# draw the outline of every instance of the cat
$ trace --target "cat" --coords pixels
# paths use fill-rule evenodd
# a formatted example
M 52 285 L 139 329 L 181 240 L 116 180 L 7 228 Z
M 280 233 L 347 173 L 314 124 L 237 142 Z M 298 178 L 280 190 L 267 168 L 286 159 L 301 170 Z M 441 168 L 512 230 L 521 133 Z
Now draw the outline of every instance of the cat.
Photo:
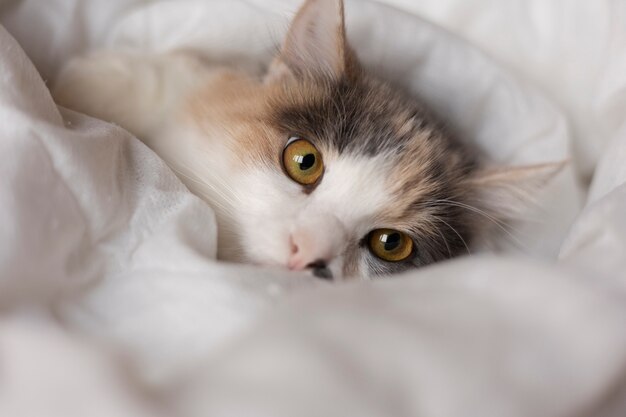
M 190 190 L 214 208 L 218 224 L 218 259 L 306 271 L 325 279 L 371 278 L 401 272 L 469 252 L 469 244 L 486 224 L 479 219 L 503 219 L 531 188 L 541 186 L 559 170 L 558 164 L 503 168 L 482 167 L 475 151 L 457 141 L 416 98 L 367 72 L 346 40 L 342 0 L 306 0 L 291 24 L 284 43 L 262 76 L 234 68 L 212 65 L 196 52 L 180 51 L 153 55 L 106 50 L 70 61 L 59 75 L 53 93 L 58 104 L 124 126 L 154 150 Z

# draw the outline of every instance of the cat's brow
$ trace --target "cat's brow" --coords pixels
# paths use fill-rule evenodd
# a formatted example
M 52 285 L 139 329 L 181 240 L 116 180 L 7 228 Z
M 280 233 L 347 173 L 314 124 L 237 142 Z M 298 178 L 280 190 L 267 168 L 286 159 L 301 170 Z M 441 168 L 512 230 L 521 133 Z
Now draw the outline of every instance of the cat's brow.
M 358 82 L 341 79 L 331 82 L 303 84 L 302 88 L 305 92 L 297 95 L 282 97 L 281 103 L 275 107 L 274 122 L 288 131 L 308 134 L 342 152 L 371 156 L 383 153 L 398 153 L 412 141 L 416 133 L 425 129 L 434 129 L 434 124 L 427 114 L 409 98 L 400 95 L 384 83 L 368 79 Z

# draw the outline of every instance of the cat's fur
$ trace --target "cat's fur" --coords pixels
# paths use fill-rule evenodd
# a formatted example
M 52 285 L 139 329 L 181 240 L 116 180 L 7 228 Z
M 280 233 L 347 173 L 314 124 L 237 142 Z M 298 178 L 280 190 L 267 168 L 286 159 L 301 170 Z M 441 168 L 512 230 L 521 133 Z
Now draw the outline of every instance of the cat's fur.
M 342 0 L 307 0 L 294 20 L 282 49 L 263 78 L 230 68 L 215 68 L 190 51 L 148 56 L 118 52 L 103 52 L 72 61 L 60 75 L 54 93 L 59 104 L 120 124 L 138 136 L 168 163 L 190 190 L 208 202 L 216 211 L 219 228 L 219 258 L 227 260 L 279 266 L 298 265 L 297 269 L 321 262 L 337 277 L 376 276 L 401 271 L 465 253 L 479 223 L 476 210 L 497 217 L 507 214 L 492 208 L 506 206 L 506 199 L 531 183 L 545 179 L 555 172 L 555 167 L 531 167 L 490 171 L 481 169 L 472 154 L 429 117 L 419 101 L 367 73 L 346 42 Z M 281 165 L 281 153 L 287 141 L 296 134 L 313 142 L 323 156 L 325 171 L 316 187 L 303 187 L 286 176 Z M 384 262 L 369 252 L 365 240 L 371 230 L 384 227 L 403 231 L 412 237 L 416 249 L 410 259 L 402 262 Z

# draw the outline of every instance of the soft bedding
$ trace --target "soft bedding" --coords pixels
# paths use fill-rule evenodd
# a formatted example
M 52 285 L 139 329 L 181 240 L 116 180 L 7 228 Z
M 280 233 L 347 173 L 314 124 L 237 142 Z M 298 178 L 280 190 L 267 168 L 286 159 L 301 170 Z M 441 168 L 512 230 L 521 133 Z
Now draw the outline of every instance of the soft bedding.
M 320 416 L 623 416 L 626 412 L 626 190 L 626 106 L 626 80 L 617 69 L 626 56 L 624 7 L 620 1 L 564 4 L 565 29 L 547 31 L 554 5 L 539 1 L 498 6 L 486 0 L 462 2 L 392 2 L 405 11 L 365 0 L 347 2 L 348 35 L 362 60 L 385 77 L 417 93 L 464 138 L 482 149 L 494 165 L 570 160 L 568 167 L 538 196 L 535 207 L 490 247 L 475 248 L 472 256 L 384 280 L 333 285 L 283 271 L 220 263 L 215 260 L 216 228 L 211 208 L 189 193 L 157 156 L 123 129 L 56 106 L 47 90 L 59 69 L 72 56 L 95 48 L 118 47 L 160 51 L 181 47 L 201 49 L 214 60 L 259 68 L 268 60 L 299 1 L 188 0 L 170 1 L 23 0 L 0 3 L 0 136 L 0 416 Z M 546 68 L 560 56 L 584 56 L 588 47 L 573 23 L 591 25 L 590 33 L 598 33 L 596 59 L 607 64 L 596 72 L 604 89 L 596 95 L 577 94 L 575 81 L 556 83 L 555 89 L 545 88 L 556 79 L 550 71 L 531 73 L 517 60 L 507 60 L 493 33 L 497 16 L 505 16 L 507 40 L 535 34 Z M 449 31 L 412 15 L 409 10 L 422 11 L 447 27 Z M 607 31 L 596 14 L 610 13 L 615 20 Z M 560 47 L 568 35 L 573 39 L 567 54 Z M 457 29 L 482 50 L 451 33 Z M 570 69 L 566 81 L 586 74 Z M 485 52 L 510 67 L 501 68 Z

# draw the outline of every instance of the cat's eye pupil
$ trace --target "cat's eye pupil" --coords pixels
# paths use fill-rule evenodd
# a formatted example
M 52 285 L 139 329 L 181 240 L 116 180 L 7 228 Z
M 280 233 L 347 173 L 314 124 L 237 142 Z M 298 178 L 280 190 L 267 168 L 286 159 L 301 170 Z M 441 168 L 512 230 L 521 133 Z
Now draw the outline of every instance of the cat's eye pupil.
M 324 171 L 324 165 L 322 161 L 322 156 L 312 143 L 304 139 L 296 137 L 291 139 L 283 150 L 282 158 L 283 168 L 288 176 L 296 182 L 302 185 L 312 186 L 318 182 Z
M 301 170 L 305 171 L 313 167 L 315 164 L 316 159 L 314 154 L 310 153 L 303 156 L 299 157 L 297 162 L 299 162 Z
M 412 255 L 413 251 L 413 242 L 405 233 L 392 229 L 383 228 L 385 229 L 376 229 L 370 232 L 368 236 L 368 245 L 371 252 L 380 259 L 390 262 L 397 262 L 404 261 Z
M 381 236 L 380 238 L 381 240 L 384 244 L 384 250 L 387 251 L 392 251 L 398 248 L 401 242 L 401 237 L 399 233 L 393 233 L 391 234 L 386 234 Z

